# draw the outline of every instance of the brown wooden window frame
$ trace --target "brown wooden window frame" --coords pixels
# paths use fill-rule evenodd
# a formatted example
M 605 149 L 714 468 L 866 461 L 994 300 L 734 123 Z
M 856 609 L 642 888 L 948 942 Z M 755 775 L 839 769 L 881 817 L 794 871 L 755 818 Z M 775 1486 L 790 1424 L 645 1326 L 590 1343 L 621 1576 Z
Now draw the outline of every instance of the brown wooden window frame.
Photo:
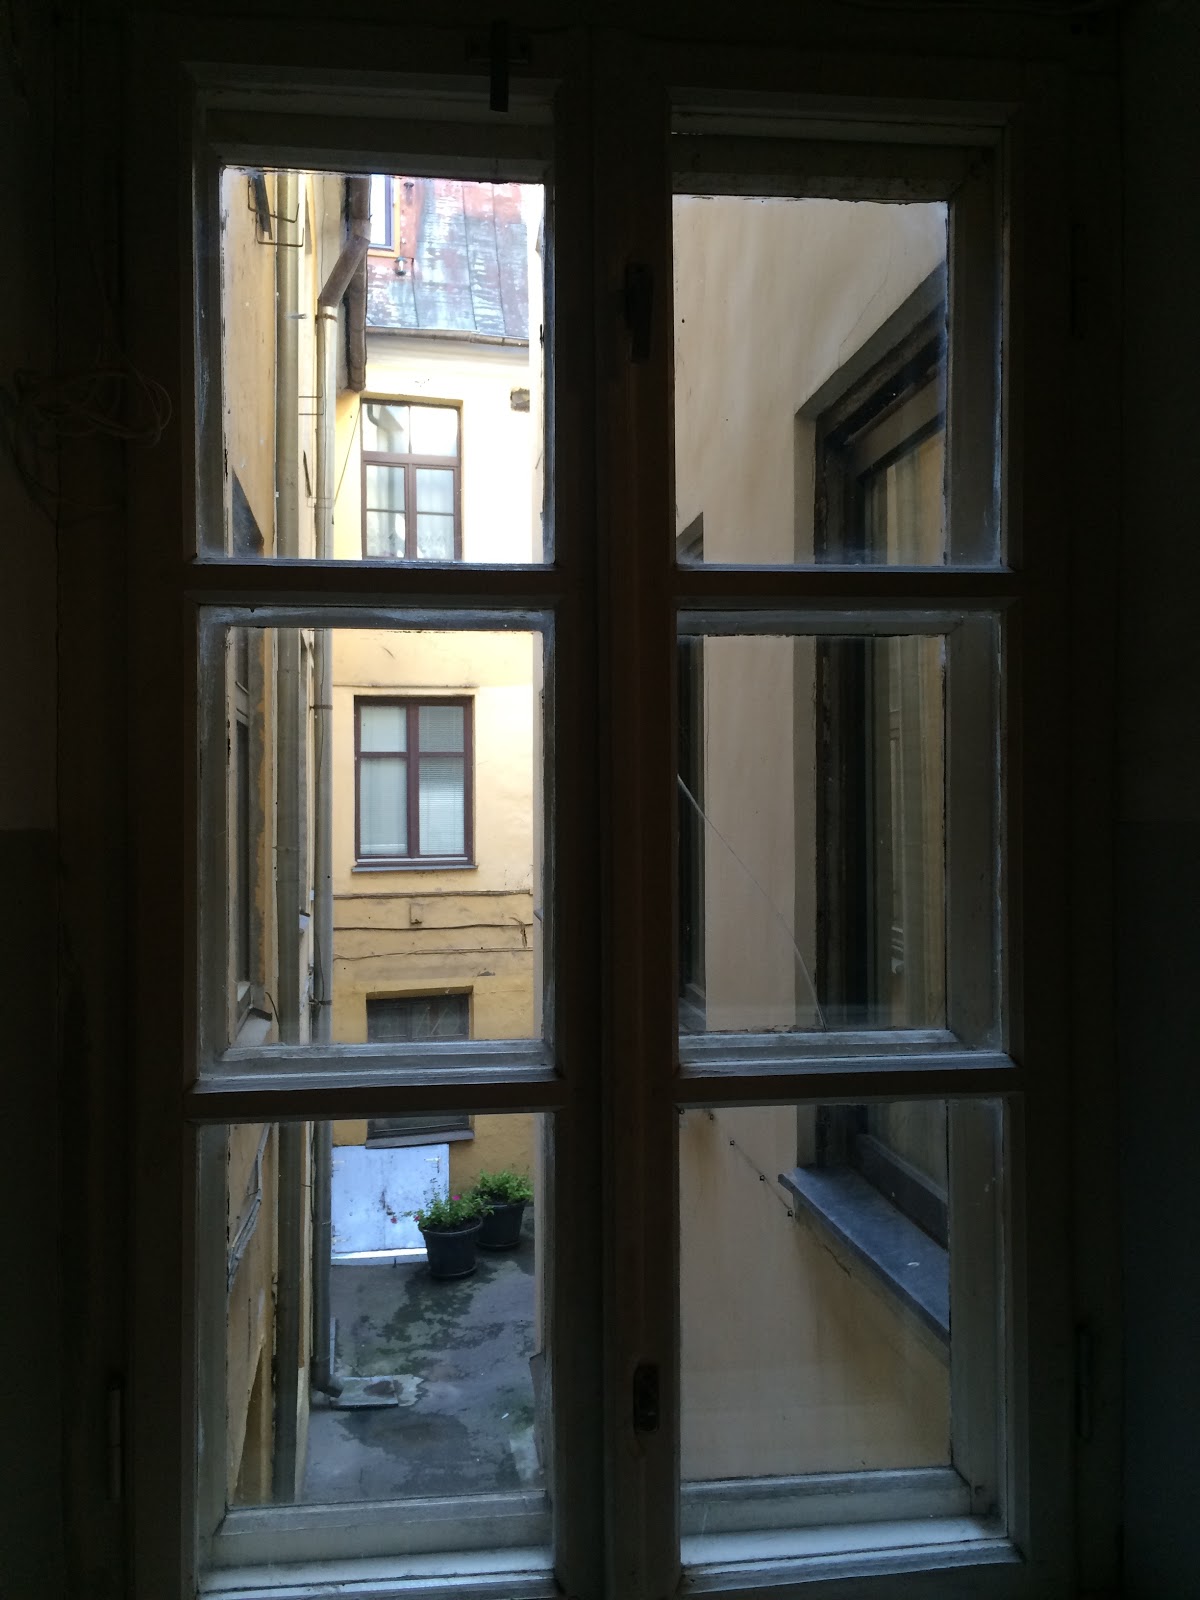
M 393 561 L 411 561 L 432 564 L 437 558 L 421 557 L 409 551 L 415 543 L 417 506 L 416 497 L 416 471 L 423 468 L 453 471 L 453 515 L 454 563 L 462 561 L 462 406 L 453 402 L 436 403 L 400 396 L 364 395 L 361 401 L 363 407 L 376 404 L 431 410 L 450 410 L 457 415 L 457 453 L 453 456 L 429 456 L 407 453 L 360 450 L 361 546 L 363 558 Z M 405 554 L 397 557 L 369 554 L 367 520 L 369 508 L 367 502 L 367 471 L 372 465 L 404 470 L 404 502 Z
M 473 812 L 474 768 L 473 698 L 469 696 L 423 696 L 363 695 L 354 698 L 355 793 L 355 859 L 357 866 L 430 869 L 475 867 Z M 419 713 L 423 707 L 446 708 L 456 706 L 463 709 L 463 764 L 464 851 L 461 855 L 420 853 L 419 776 L 422 753 L 419 742 Z M 361 837 L 361 763 L 381 756 L 390 757 L 405 754 L 408 809 L 408 834 L 409 852 L 403 855 L 364 855 Z M 363 705 L 402 707 L 406 713 L 406 751 L 361 751 L 361 709 Z

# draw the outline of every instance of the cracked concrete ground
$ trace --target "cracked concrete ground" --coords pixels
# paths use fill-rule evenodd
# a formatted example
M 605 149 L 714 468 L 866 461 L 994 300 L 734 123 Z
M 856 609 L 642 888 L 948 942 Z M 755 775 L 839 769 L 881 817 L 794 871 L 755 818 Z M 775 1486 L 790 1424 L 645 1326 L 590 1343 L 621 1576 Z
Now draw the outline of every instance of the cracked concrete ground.
M 529 1214 L 520 1244 L 509 1252 L 479 1252 L 476 1274 L 460 1280 L 432 1280 L 423 1261 L 333 1265 L 331 1299 L 336 1326 L 335 1373 L 340 1380 L 391 1378 L 393 1386 L 347 1382 L 345 1400 L 398 1395 L 399 1405 L 341 1407 L 313 1396 L 303 1494 L 306 1502 L 334 1502 L 540 1488 L 543 1480 L 533 1440 L 534 1398 L 529 1359 L 534 1353 L 534 1244 Z

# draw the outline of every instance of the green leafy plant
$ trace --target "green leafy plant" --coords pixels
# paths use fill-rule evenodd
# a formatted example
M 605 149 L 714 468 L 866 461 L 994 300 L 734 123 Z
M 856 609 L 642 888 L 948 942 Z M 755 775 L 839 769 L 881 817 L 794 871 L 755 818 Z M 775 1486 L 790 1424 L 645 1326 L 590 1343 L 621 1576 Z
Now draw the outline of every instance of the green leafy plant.
M 520 1171 L 507 1167 L 494 1172 L 481 1172 L 478 1176 L 476 1185 L 480 1194 L 493 1204 L 510 1204 L 530 1201 L 533 1197 L 533 1189 L 528 1171 Z
M 442 1189 L 435 1185 L 430 1188 L 421 1208 L 404 1214 L 413 1218 L 420 1230 L 451 1231 L 467 1227 L 481 1220 L 491 1209 L 491 1205 L 475 1186 L 459 1193 L 451 1193 L 448 1188 Z

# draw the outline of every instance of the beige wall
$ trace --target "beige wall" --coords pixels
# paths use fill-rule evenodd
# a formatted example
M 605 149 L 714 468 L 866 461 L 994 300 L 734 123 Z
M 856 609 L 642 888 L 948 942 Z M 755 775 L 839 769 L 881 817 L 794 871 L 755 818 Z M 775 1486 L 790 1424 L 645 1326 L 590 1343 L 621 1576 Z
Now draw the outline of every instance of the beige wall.
M 704 514 L 705 553 L 709 560 L 789 562 L 811 537 L 811 499 L 796 491 L 808 465 L 796 444 L 797 414 L 811 396 L 945 257 L 945 228 L 943 208 L 928 205 L 892 206 L 820 200 L 797 201 L 680 197 L 674 203 L 675 273 L 675 386 L 677 531 Z
M 771 1180 L 796 1162 L 796 1112 L 791 1107 L 687 1112 L 680 1117 L 681 1213 L 682 1420 L 683 1473 L 687 1480 L 944 1464 L 949 1461 L 949 1386 L 946 1362 L 929 1337 L 842 1256 L 835 1256 L 809 1223 L 788 1217 L 786 1197 Z
M 798 1164 L 798 1128 L 795 1108 L 685 1113 L 681 1118 L 681 1171 L 684 1472 L 691 1479 L 933 1464 L 949 1460 L 949 1373 L 943 1353 L 858 1266 L 831 1252 L 809 1223 L 793 1218 L 775 1175 Z M 944 258 L 944 218 L 938 208 L 687 198 L 675 201 L 677 532 L 702 515 L 707 560 L 788 563 L 813 553 L 813 427 L 797 414 L 813 394 Z M 815 652 L 810 639 L 775 638 L 706 639 L 704 657 L 705 945 L 705 994 L 709 1028 L 756 1030 L 820 1026 L 808 977 L 815 969 Z
M 277 1259 L 276 1215 L 273 1200 L 276 1182 L 276 1134 L 271 1132 L 264 1147 L 262 1173 L 264 1204 L 229 1293 L 227 1317 L 226 1492 L 230 1503 L 259 1503 L 270 1498 L 271 1476 L 272 1408 L 270 1401 L 270 1370 L 274 1349 L 274 1283 Z M 262 1128 L 248 1123 L 230 1128 L 227 1150 L 227 1213 L 226 1242 L 229 1247 L 254 1195 L 255 1159 Z M 258 1404 L 251 1404 L 256 1384 L 259 1389 Z M 261 1403 L 264 1377 L 267 1391 L 266 1404 Z
M 426 335 L 370 333 L 367 342 L 367 396 L 428 403 L 449 402 L 461 407 L 462 558 L 479 562 L 525 562 L 540 558 L 540 383 L 527 346 L 492 344 Z M 338 471 L 342 479 L 335 506 L 335 555 L 341 559 L 358 559 L 362 554 L 359 401 L 343 398 L 338 417 Z M 511 395 L 517 389 L 531 390 L 528 411 L 514 410 Z

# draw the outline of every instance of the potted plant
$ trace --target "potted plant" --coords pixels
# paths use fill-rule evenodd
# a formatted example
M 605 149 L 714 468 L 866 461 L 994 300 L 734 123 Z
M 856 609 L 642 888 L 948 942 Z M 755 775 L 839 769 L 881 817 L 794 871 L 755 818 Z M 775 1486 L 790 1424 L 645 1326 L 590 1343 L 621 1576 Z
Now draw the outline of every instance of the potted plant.
M 489 1208 L 484 1217 L 478 1243 L 481 1248 L 492 1249 L 514 1248 L 519 1242 L 524 1208 L 534 1195 L 528 1172 L 520 1172 L 508 1167 L 495 1172 L 481 1172 L 476 1185 L 478 1192 Z
M 476 1245 L 488 1204 L 475 1187 L 454 1195 L 435 1186 L 430 1189 L 423 1207 L 408 1214 L 415 1220 L 424 1240 L 430 1275 L 435 1278 L 458 1278 L 474 1272 L 476 1264 Z

